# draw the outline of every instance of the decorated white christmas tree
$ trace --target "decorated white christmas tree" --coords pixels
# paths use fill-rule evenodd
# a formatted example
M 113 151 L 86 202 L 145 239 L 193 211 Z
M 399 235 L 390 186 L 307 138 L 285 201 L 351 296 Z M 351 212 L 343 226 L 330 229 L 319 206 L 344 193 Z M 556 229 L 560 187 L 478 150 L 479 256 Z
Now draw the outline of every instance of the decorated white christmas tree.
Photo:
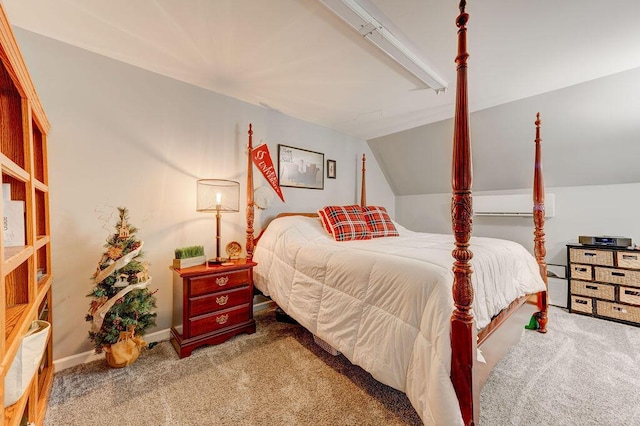
M 91 322 L 89 337 L 93 343 L 97 353 L 104 351 L 109 352 L 119 341 L 130 340 L 129 345 L 134 344 L 138 349 L 146 343 L 138 337 L 144 335 L 146 329 L 155 325 L 156 311 L 156 299 L 153 293 L 147 288 L 152 279 L 148 275 L 148 264 L 141 261 L 143 242 L 136 238 L 137 229 L 128 223 L 128 209 L 119 207 L 119 220 L 115 227 L 117 231 L 109 237 L 105 246 L 106 250 L 98 263 L 97 269 L 93 276 L 95 287 L 87 296 L 92 298 L 86 320 Z

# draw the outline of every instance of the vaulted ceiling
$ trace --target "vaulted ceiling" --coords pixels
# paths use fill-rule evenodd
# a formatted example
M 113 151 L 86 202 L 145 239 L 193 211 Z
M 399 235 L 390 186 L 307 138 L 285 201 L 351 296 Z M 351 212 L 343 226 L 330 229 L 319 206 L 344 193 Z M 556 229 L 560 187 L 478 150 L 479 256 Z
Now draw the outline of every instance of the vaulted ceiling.
M 139 67 L 365 139 L 386 135 L 452 116 L 454 108 L 457 0 L 358 0 L 364 5 L 373 5 L 415 46 L 416 52 L 450 85 L 447 93 L 436 94 L 348 26 L 317 0 L 1 0 L 14 25 Z M 640 66 L 640 8 L 631 0 L 538 0 L 469 0 L 469 99 L 473 111 L 569 86 Z

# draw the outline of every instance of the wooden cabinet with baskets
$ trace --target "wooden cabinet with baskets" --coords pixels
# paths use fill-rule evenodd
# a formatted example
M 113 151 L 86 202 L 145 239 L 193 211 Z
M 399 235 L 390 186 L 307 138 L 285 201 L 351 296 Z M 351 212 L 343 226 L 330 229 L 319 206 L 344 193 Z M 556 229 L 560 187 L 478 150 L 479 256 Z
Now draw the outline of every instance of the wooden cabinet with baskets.
M 181 358 L 189 356 L 194 349 L 204 344 L 218 344 L 240 333 L 254 333 L 256 329 L 255 321 L 253 317 L 253 288 L 252 269 L 255 263 L 244 259 L 239 259 L 226 266 L 197 266 L 181 269 L 174 268 L 173 293 L 174 306 L 173 311 L 173 325 L 171 329 L 171 342 Z
M 44 342 L 45 347 L 42 359 L 30 381 L 19 386 L 5 385 L 5 380 L 11 373 L 11 365 L 21 365 L 16 361 L 20 355 L 24 338 L 35 319 L 52 323 L 52 305 L 51 288 L 52 284 L 47 165 L 47 136 L 49 124 L 30 77 L 3 7 L 0 2 L 0 164 L 2 172 L 2 202 L 0 206 L 4 218 L 0 241 L 0 343 L 0 402 L 3 412 L 3 420 L 0 424 L 13 425 L 28 423 L 42 424 L 53 377 L 52 348 L 51 332 Z M 15 403 L 5 407 L 5 398 L 16 393 L 20 396 Z
M 591 247 L 579 245 L 568 245 L 567 250 L 569 269 L 570 301 L 570 312 L 585 314 L 635 325 L 640 325 L 640 251 L 609 247 Z

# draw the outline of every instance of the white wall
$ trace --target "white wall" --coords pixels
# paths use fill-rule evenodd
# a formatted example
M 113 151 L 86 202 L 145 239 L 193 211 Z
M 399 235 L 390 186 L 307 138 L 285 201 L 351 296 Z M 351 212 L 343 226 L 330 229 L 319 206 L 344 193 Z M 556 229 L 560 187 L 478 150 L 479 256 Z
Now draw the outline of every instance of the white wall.
M 566 263 L 566 243 L 576 243 L 579 235 L 618 235 L 631 237 L 640 244 L 640 225 L 636 219 L 636 213 L 639 209 L 640 170 L 637 159 L 640 155 L 640 146 L 637 142 L 640 129 L 640 67 L 606 77 L 471 113 L 470 126 L 473 162 L 473 194 L 530 193 L 533 177 L 535 126 L 536 112 L 541 112 L 542 124 L 541 129 L 544 178 L 548 193 L 556 193 L 556 216 L 546 221 L 547 263 Z M 396 194 L 396 219 L 408 228 L 420 231 L 451 233 L 450 217 L 451 159 L 453 119 L 449 119 L 368 141 Z M 529 218 L 474 217 L 474 235 L 504 238 L 520 242 L 533 251 L 533 221 Z
M 640 67 L 616 74 L 471 113 L 469 119 L 473 155 L 474 189 L 479 190 L 506 190 L 528 188 L 533 180 L 533 163 L 536 113 L 541 112 L 541 131 L 546 183 L 552 187 L 615 184 L 640 182 L 640 169 L 636 159 L 640 157 L 640 146 L 637 142 L 640 128 Z M 370 140 L 369 142 L 396 195 L 436 194 L 450 191 L 453 118 Z M 471 86 L 469 100 L 473 105 L 473 91 Z M 470 69 L 470 81 L 473 81 L 473 69 Z
M 240 181 L 244 200 L 246 177 L 246 150 L 248 123 L 254 123 L 254 143 L 267 142 L 275 162 L 279 143 L 321 152 L 337 162 L 337 179 L 326 179 L 324 190 L 283 188 L 286 205 L 277 200 L 271 209 L 256 214 L 256 232 L 268 218 L 281 211 L 313 211 L 327 204 L 355 204 L 359 190 L 360 158 L 363 152 L 368 154 L 368 202 L 388 206 L 393 213 L 393 194 L 365 141 L 133 67 L 20 29 L 14 29 L 38 92 L 51 123 L 51 131 L 48 139 L 50 202 L 53 272 L 54 360 L 91 350 L 91 344 L 87 336 L 88 324 L 84 319 L 91 300 L 85 296 L 92 288 L 91 277 L 104 250 L 105 238 L 114 231 L 116 206 L 129 207 L 131 224 L 139 228 L 138 237 L 144 241 L 145 258 L 150 262 L 151 288 L 157 289 L 158 309 L 157 328 L 149 332 L 170 328 L 172 299 L 170 266 L 174 248 L 202 244 L 209 255 L 214 252 L 214 216 L 195 212 L 195 191 L 197 178 L 220 178 Z M 223 246 L 233 240 L 245 243 L 245 205 L 241 202 L 241 213 L 223 215 L 222 223 Z M 255 168 L 256 185 L 266 183 Z
M 579 235 L 610 235 L 631 237 L 636 244 L 640 244 L 640 223 L 637 219 L 637 213 L 640 209 L 640 200 L 637 196 L 640 192 L 640 183 L 627 184 L 545 188 L 547 193 L 555 193 L 555 216 L 545 220 L 547 263 L 566 264 L 566 244 L 577 243 Z M 399 223 L 412 230 L 439 233 L 451 233 L 450 209 L 451 193 L 426 195 L 402 196 L 396 197 L 396 217 Z M 473 235 L 508 239 L 518 242 L 533 252 L 533 219 L 516 217 L 487 217 L 473 216 Z M 474 192 L 474 195 L 484 195 L 514 193 L 532 193 L 531 191 L 494 191 Z

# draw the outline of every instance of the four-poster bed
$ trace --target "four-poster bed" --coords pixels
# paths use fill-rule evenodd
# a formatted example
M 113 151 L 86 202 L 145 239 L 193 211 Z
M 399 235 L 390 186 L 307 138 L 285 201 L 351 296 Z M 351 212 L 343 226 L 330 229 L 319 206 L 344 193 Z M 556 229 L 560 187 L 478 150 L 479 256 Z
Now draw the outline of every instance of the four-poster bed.
M 544 192 L 541 163 L 539 114 L 536 119 L 535 162 L 533 198 L 535 259 L 528 253 L 520 257 L 521 246 L 500 240 L 471 238 L 472 207 L 471 190 L 471 150 L 469 136 L 466 65 L 466 2 L 461 0 L 458 19 L 457 90 L 453 147 L 451 212 L 454 242 L 450 237 L 416 233 L 400 228 L 400 236 L 369 241 L 336 242 L 326 235 L 317 217 L 298 217 L 290 215 L 272 222 L 267 229 L 272 235 L 255 247 L 252 161 L 251 157 L 253 129 L 249 127 L 247 190 L 247 257 L 259 262 L 254 272 L 256 285 L 297 321 L 385 383 L 405 392 L 425 423 L 472 424 L 477 413 L 479 393 L 477 347 L 483 345 L 526 305 L 531 294 L 537 294 L 538 310 L 535 314 L 540 332 L 546 332 L 547 317 L 546 274 L 544 239 Z M 365 158 L 363 154 L 361 206 L 366 207 Z M 295 252 L 292 264 L 285 264 L 286 251 Z M 502 282 L 511 282 L 492 295 L 487 287 L 500 287 Z M 487 270 L 502 270 L 500 275 L 490 275 Z M 421 250 L 408 249 L 415 243 Z M 368 275 L 360 285 L 358 277 Z M 489 264 L 485 271 L 479 266 Z

